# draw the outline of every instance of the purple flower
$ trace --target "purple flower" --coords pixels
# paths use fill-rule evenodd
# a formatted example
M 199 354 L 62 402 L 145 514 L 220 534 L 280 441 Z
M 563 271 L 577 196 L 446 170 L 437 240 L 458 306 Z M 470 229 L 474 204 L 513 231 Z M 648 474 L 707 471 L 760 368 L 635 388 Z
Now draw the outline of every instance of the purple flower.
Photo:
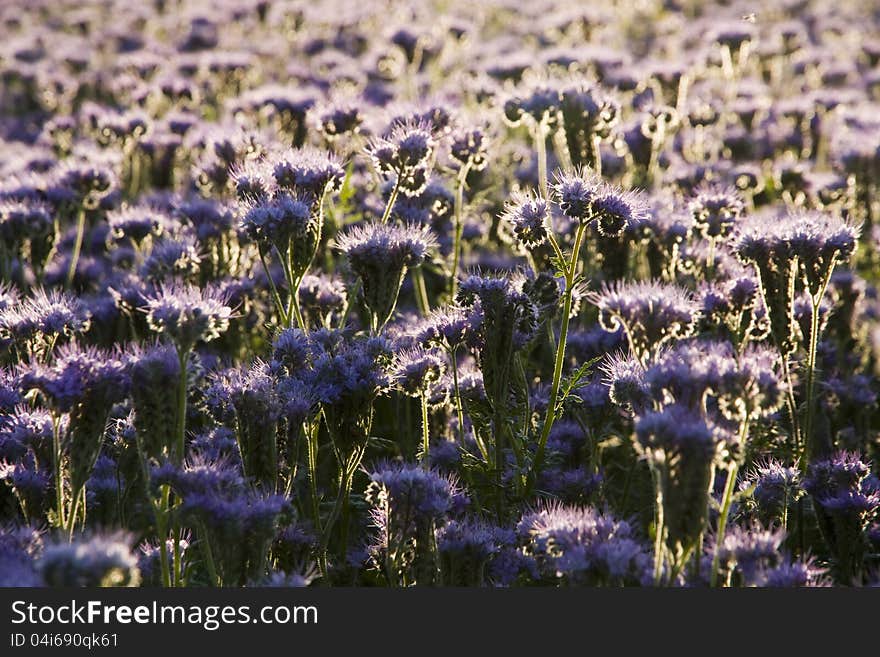
M 402 351 L 396 354 L 392 367 L 392 377 L 397 387 L 406 394 L 412 396 L 419 396 L 427 393 L 429 389 L 436 385 L 446 370 L 446 361 L 437 354 L 420 348 L 415 348 Z
M 373 329 L 377 331 L 385 325 L 394 311 L 402 282 L 407 270 L 422 263 L 430 250 L 436 246 L 436 241 L 430 230 L 423 226 L 400 226 L 378 223 L 368 223 L 350 229 L 336 238 L 336 248 L 344 253 L 352 269 L 362 282 L 364 301 L 372 315 Z
M 650 567 L 650 555 L 629 523 L 601 513 L 590 507 L 569 507 L 561 505 L 551 505 L 540 510 L 524 515 L 517 528 L 519 534 L 527 538 L 527 549 L 536 559 L 541 572 L 549 581 L 562 580 L 572 584 L 617 586 L 641 583 Z
M 54 290 L 47 292 L 39 288 L 29 296 L 24 298 L 21 303 L 0 309 L 0 337 L 18 341 L 30 340 L 39 335 L 49 338 L 62 336 L 68 337 L 87 332 L 91 324 L 89 311 L 79 299 L 71 295 Z
M 690 210 L 694 218 L 694 224 L 703 236 L 709 239 L 724 239 L 730 235 L 739 217 L 743 211 L 743 203 L 736 191 L 731 188 L 708 185 L 702 185 L 695 190 L 689 205 Z
M 650 355 L 669 342 L 689 337 L 693 333 L 699 313 L 699 304 L 691 293 L 680 287 L 655 281 L 604 284 L 600 292 L 587 294 L 588 300 L 599 308 L 599 322 L 606 331 L 615 332 L 622 326 L 627 333 L 632 351 L 643 362 Z
M 227 305 L 223 295 L 211 289 L 200 289 L 195 286 L 175 285 L 162 285 L 157 292 L 146 300 L 147 323 L 154 332 L 167 335 L 180 351 L 187 351 L 200 341 L 208 342 L 217 338 L 227 330 L 232 311 Z
M 49 545 L 45 549 L 39 563 L 39 569 L 47 585 L 57 587 L 119 587 L 138 586 L 141 580 L 137 557 L 131 551 L 127 538 L 121 535 L 94 536 L 71 543 L 65 542 Z
M 374 138 L 367 150 L 377 169 L 384 177 L 394 180 L 396 188 L 407 197 L 419 194 L 426 186 L 430 175 L 431 159 L 437 143 L 427 122 L 416 122 L 408 121 L 395 124 L 386 136 Z
M 532 193 L 515 192 L 506 206 L 502 219 L 509 224 L 517 241 L 526 249 L 532 249 L 544 243 L 547 239 L 547 234 L 550 227 L 549 209 L 546 201 Z
M 367 501 L 376 506 L 386 500 L 392 515 L 402 522 L 408 518 L 411 522 L 418 523 L 440 518 L 451 512 L 460 502 L 459 498 L 464 495 L 459 488 L 455 479 L 423 468 L 417 464 L 399 463 L 385 463 L 369 474 L 371 482 L 366 492 Z

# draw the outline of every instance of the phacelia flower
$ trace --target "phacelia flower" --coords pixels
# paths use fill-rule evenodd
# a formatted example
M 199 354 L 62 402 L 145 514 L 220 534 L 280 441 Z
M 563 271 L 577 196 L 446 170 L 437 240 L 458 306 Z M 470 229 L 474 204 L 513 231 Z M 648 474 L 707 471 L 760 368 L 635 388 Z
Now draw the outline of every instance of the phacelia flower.
M 395 125 L 387 136 L 374 139 L 368 148 L 368 152 L 379 172 L 385 177 L 393 180 L 398 191 L 406 196 L 418 195 L 428 183 L 436 143 L 429 126 L 424 123 L 403 122 Z
M 164 285 L 152 296 L 147 298 L 146 304 L 147 322 L 153 331 L 167 336 L 181 351 L 187 351 L 200 341 L 208 342 L 217 338 L 227 330 L 232 311 L 227 305 L 223 295 L 211 289 L 203 289 L 187 285 Z
M 96 536 L 71 543 L 64 542 L 47 546 L 39 562 L 39 569 L 45 582 L 51 587 L 122 587 L 138 586 L 140 582 L 140 574 L 137 557 L 133 554 L 126 540 L 120 536 Z
M 625 330 L 634 354 L 642 361 L 662 346 L 672 341 L 689 337 L 694 330 L 699 313 L 698 301 L 686 290 L 677 286 L 653 281 L 641 282 L 624 282 L 604 285 L 600 292 L 589 294 L 587 298 L 599 308 L 599 322 L 606 331 L 615 332 L 622 326 Z
M 723 239 L 729 236 L 743 211 L 743 203 L 735 189 L 715 186 L 704 185 L 696 189 L 689 206 L 694 218 L 695 226 L 706 239 Z
M 547 202 L 536 195 L 518 192 L 514 194 L 501 218 L 509 224 L 517 241 L 527 249 L 533 249 L 546 241 L 550 225 L 549 208 Z
M 383 327 L 394 312 L 400 288 L 407 270 L 421 264 L 435 245 L 436 241 L 429 229 L 423 226 L 401 226 L 377 223 L 368 223 L 348 230 L 336 239 L 336 248 L 345 254 L 352 269 L 362 281 L 364 300 L 371 313 L 374 331 Z

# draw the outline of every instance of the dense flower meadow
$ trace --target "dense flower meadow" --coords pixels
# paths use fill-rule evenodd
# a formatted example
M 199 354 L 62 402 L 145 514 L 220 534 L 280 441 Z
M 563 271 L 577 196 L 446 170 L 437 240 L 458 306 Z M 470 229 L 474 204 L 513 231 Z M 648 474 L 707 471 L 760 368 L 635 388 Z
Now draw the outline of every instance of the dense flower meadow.
M 0 11 L 0 586 L 626 586 L 729 587 L 862 586 L 880 582 L 880 415 L 880 224 L 880 18 L 874 2 L 805 0 L 711 3 L 683 0 L 597 3 L 238 0 L 6 0 Z

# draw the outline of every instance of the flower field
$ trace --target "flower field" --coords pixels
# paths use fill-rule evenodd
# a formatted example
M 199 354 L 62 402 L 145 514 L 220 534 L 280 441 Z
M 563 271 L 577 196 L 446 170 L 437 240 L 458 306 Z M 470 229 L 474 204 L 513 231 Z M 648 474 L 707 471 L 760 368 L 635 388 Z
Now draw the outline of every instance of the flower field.
M 194 587 L 378 586 L 511 587 L 527 586 L 762 587 L 870 586 L 880 584 L 880 224 L 880 14 L 872 1 L 783 0 L 758 9 L 744 1 L 536 2 L 220 0 L 8 0 L 0 4 L 0 585 Z

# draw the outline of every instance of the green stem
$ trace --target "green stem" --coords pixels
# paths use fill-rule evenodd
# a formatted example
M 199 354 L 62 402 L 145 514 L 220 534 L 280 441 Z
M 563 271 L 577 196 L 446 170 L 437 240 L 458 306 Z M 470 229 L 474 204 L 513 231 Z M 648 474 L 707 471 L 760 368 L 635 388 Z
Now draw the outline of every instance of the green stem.
M 429 426 L 428 405 L 427 394 L 423 391 L 420 397 L 422 428 L 422 461 L 427 467 L 429 454 Z
M 180 376 L 178 392 L 178 411 L 176 433 L 176 449 L 175 458 L 177 466 L 182 466 L 185 460 L 186 440 L 187 386 L 188 381 L 187 370 L 188 353 L 183 348 L 178 348 L 178 356 L 180 371 Z M 173 541 L 173 584 L 176 588 L 182 584 L 182 557 L 180 547 L 180 529 L 176 524 L 172 527 Z M 167 490 L 163 505 L 165 514 L 170 511 L 170 491 Z
M 396 180 L 390 196 L 383 213 L 381 221 L 384 224 L 388 222 L 390 215 L 399 193 L 400 183 L 399 175 Z
M 813 435 L 813 421 L 815 410 L 815 399 L 816 365 L 818 344 L 819 322 L 819 304 L 814 301 L 812 305 L 810 338 L 806 377 L 806 404 L 805 417 L 802 430 L 803 436 L 803 465 L 808 465 L 815 450 L 815 443 Z
M 162 496 L 159 507 L 156 511 L 156 519 L 157 531 L 159 542 L 159 548 L 160 566 L 162 574 L 162 583 L 163 587 L 168 588 L 172 587 L 171 571 L 168 558 L 167 510 L 169 505 L 170 497 L 170 488 L 167 484 L 162 487 Z
M 291 295 L 293 313 L 299 328 L 306 333 L 308 332 L 301 310 L 298 298 L 298 292 L 301 280 L 301 278 L 296 284 Z M 288 328 L 291 324 L 290 319 L 288 316 Z
M 467 164 L 459 171 L 454 202 L 454 229 L 453 262 L 449 289 L 450 293 L 449 298 L 450 302 L 454 301 L 456 295 L 458 282 L 458 270 L 460 265 L 461 251 L 462 247 L 461 242 L 463 230 L 463 222 L 462 218 L 463 208 L 463 197 L 466 180 L 471 164 Z
M 459 439 L 462 447 L 464 444 L 464 416 L 460 392 L 457 362 L 457 358 L 456 349 L 450 347 L 449 351 L 453 376 L 455 402 L 458 421 L 458 429 Z
M 307 438 L 308 436 L 307 452 L 312 516 L 315 531 L 320 533 L 321 529 L 320 523 L 319 502 L 317 487 L 317 467 L 318 445 L 318 434 L 319 424 L 316 422 L 313 427 L 311 424 L 308 428 Z
M 719 516 L 716 540 L 710 577 L 710 587 L 717 587 L 721 548 L 725 534 L 729 513 L 733 498 L 738 468 L 738 464 L 734 461 L 731 464 L 728 470 L 727 479 L 723 493 L 721 511 Z
M 71 507 L 67 520 L 66 534 L 67 533 L 69 542 L 72 542 L 78 515 L 78 510 L 85 486 L 81 486 L 74 493 L 72 498 Z M 82 500 L 83 506 L 86 500 Z
M 180 547 L 180 529 L 175 521 L 172 531 L 174 536 L 173 547 L 173 577 L 174 587 L 180 587 L 183 585 L 182 576 L 183 567 L 182 566 L 182 555 Z
M 178 347 L 178 358 L 180 370 L 179 374 L 177 407 L 176 428 L 175 434 L 176 438 L 175 461 L 177 465 L 182 465 L 185 457 L 185 438 L 187 403 L 187 367 L 188 353 L 182 348 Z
M 536 144 L 538 171 L 538 179 L 540 192 L 543 199 L 549 200 L 549 191 L 547 175 L 546 127 L 542 121 L 535 125 L 534 136 Z
M 655 586 L 659 586 L 662 580 L 664 559 L 664 543 L 665 525 L 664 504 L 662 488 L 662 474 L 656 466 L 652 467 L 655 489 L 655 528 L 654 551 L 654 582 Z
M 575 277 L 579 253 L 585 232 L 585 225 L 580 225 L 577 231 L 573 250 L 565 277 L 566 288 L 564 295 L 563 312 L 561 322 L 560 335 L 557 346 L 552 385 L 547 410 L 538 443 L 534 461 L 526 492 L 530 494 L 542 467 L 547 442 L 551 430 L 556 418 L 556 408 L 565 360 L 565 351 L 571 311 Z
M 63 471 L 63 458 L 59 435 L 60 427 L 57 418 L 54 422 L 53 435 L 54 478 L 56 493 L 56 522 L 59 527 L 66 527 L 64 502 Z
M 422 266 L 418 266 L 411 269 L 413 286 L 417 304 L 422 315 L 427 316 L 430 312 L 430 304 L 425 283 Z
M 792 426 L 792 433 L 795 444 L 795 452 L 800 453 L 802 441 L 801 440 L 801 434 L 800 423 L 798 418 L 797 405 L 794 396 L 794 392 L 788 356 L 782 355 L 781 360 L 783 371 L 783 376 L 786 383 L 786 404 L 788 408 Z M 801 462 L 802 468 L 806 468 L 806 464 Z
M 268 279 L 277 311 L 282 325 L 289 326 L 289 321 L 279 292 L 272 276 L 264 253 L 261 246 L 258 250 L 259 256 Z
M 339 322 L 339 328 L 344 328 L 346 325 L 353 306 L 362 285 L 361 280 L 358 278 L 350 292 L 346 296 L 346 305 Z
M 207 531 L 202 523 L 200 523 L 200 527 L 201 547 L 202 545 L 209 577 L 213 586 L 217 587 L 221 587 L 222 583 L 218 575 L 214 558 Z
M 80 254 L 85 230 L 86 211 L 84 206 L 80 205 L 78 210 L 76 234 L 65 284 L 65 290 L 70 289 L 73 283 Z

